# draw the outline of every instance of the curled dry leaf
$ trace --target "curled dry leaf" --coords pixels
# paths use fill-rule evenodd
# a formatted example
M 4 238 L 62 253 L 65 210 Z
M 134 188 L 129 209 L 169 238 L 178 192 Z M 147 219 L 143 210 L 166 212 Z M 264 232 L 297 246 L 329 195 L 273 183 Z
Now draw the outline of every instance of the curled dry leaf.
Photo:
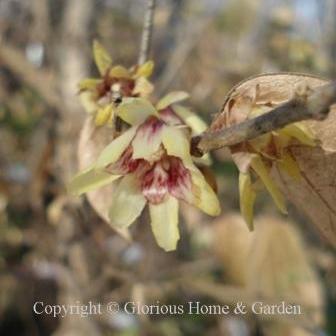
M 319 231 L 332 245 L 336 246 L 336 111 L 335 105 L 333 105 L 328 117 L 323 121 L 305 121 L 299 123 L 310 132 L 316 140 L 316 146 L 309 146 L 309 138 L 304 139 L 296 132 L 296 140 L 286 145 L 286 152 L 294 160 L 288 161 L 287 169 L 281 169 L 281 165 L 274 165 L 270 167 L 277 185 L 286 197 L 309 217 Z M 308 93 L 317 87 L 329 83 L 325 79 L 303 74 L 280 73 L 261 75 L 247 80 L 239 84 L 230 91 L 226 98 L 221 112 L 214 120 L 208 131 L 215 131 L 228 127 L 246 120 L 251 110 L 251 106 L 256 107 L 252 117 L 265 112 L 291 99 L 296 95 Z M 246 171 L 250 164 L 251 156 L 245 156 L 244 148 L 240 147 L 237 152 L 236 148 L 231 148 L 235 160 L 241 171 Z M 268 141 L 265 135 L 260 137 L 259 145 L 264 140 Z M 301 177 L 297 177 L 299 171 Z M 288 173 L 291 169 L 292 174 Z
M 97 128 L 92 117 L 88 116 L 85 121 L 80 134 L 78 148 L 78 158 L 79 170 L 84 170 L 95 162 L 102 151 L 113 139 L 114 133 L 113 129 L 108 127 L 103 127 Z M 96 190 L 86 193 L 86 197 L 93 208 L 102 219 L 108 223 L 110 223 L 108 216 L 108 210 L 111 205 L 110 202 L 113 191 L 113 185 L 109 184 Z M 130 237 L 127 229 L 118 229 L 114 227 L 112 228 L 129 241 Z

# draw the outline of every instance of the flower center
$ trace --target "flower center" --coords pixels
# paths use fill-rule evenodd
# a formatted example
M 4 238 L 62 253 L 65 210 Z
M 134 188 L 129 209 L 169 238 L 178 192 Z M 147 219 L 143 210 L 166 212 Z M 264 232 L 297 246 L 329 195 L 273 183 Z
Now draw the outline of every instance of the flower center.
M 103 81 L 103 82 L 97 85 L 98 100 L 105 98 L 108 98 L 108 102 L 114 101 L 115 98 L 129 97 L 134 95 L 132 93 L 135 86 L 135 82 L 133 79 L 125 78 L 118 78 L 106 76 Z
M 154 164 L 152 168 L 145 173 L 142 180 L 141 188 L 144 195 L 149 202 L 155 204 L 161 203 L 165 198 L 168 192 L 173 196 L 180 199 L 188 200 L 188 197 L 191 193 L 192 185 L 190 172 L 184 166 L 181 160 L 175 157 L 165 155 L 160 161 Z

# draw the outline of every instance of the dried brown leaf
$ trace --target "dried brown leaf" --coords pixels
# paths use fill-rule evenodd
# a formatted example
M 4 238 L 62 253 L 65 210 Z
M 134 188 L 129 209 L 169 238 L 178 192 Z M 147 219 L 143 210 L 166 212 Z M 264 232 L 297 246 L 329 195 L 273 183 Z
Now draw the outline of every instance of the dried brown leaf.
M 302 88 L 308 87 L 312 89 L 316 87 L 327 83 L 327 80 L 314 76 L 303 74 L 279 73 L 264 74 L 253 77 L 241 82 L 231 89 L 225 98 L 223 106 L 220 112 L 214 119 L 210 127 L 210 131 L 219 130 L 226 127 L 240 122 L 246 119 L 249 104 L 253 103 L 267 108 L 271 108 L 285 102 L 294 97 L 295 93 Z

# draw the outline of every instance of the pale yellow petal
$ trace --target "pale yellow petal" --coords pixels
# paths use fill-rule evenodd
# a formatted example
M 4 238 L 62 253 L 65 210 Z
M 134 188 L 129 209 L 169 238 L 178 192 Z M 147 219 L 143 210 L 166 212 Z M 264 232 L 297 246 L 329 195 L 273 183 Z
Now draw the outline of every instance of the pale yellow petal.
M 157 105 L 157 109 L 160 110 L 165 108 L 172 104 L 174 104 L 180 101 L 187 99 L 189 96 L 189 94 L 183 91 L 174 91 L 172 92 L 171 92 L 165 96 L 159 101 Z
M 256 193 L 253 189 L 250 176 L 249 173 L 240 173 L 239 176 L 239 182 L 240 204 L 240 208 L 242 215 L 247 223 L 248 227 L 252 232 L 253 229 L 254 206 L 254 205 L 256 197 Z
M 178 105 L 174 105 L 173 109 L 176 114 L 192 129 L 194 135 L 195 134 L 199 134 L 205 131 L 208 127 L 206 123 L 197 115 L 184 106 Z
M 98 126 L 102 126 L 106 124 L 110 120 L 113 113 L 114 108 L 112 104 L 110 104 L 98 109 L 98 110 L 95 117 L 95 125 Z
M 249 171 L 252 158 L 253 158 L 253 154 L 252 154 L 248 152 L 237 152 L 231 154 L 233 160 L 240 172 L 245 173 L 246 173 Z
M 289 144 L 291 140 L 291 136 L 289 136 L 286 132 L 281 129 L 273 132 L 272 132 L 278 152 L 280 152 L 281 153 Z
M 103 186 L 112 182 L 120 176 L 109 174 L 103 171 L 96 171 L 92 166 L 77 174 L 71 181 L 68 186 L 68 192 L 74 195 L 78 196 L 82 194 L 93 190 Z
M 183 161 L 186 166 L 193 162 L 190 153 L 190 143 L 188 137 L 182 129 L 172 126 L 168 126 L 163 129 L 162 135 L 162 142 L 166 150 L 168 155 L 179 157 Z
M 162 140 L 161 136 L 165 126 L 162 127 L 154 131 L 151 126 L 145 127 L 141 126 L 138 130 L 137 134 L 132 142 L 133 152 L 132 159 L 138 159 L 142 158 L 148 161 L 152 161 L 153 155 L 159 150 Z
M 143 98 L 134 98 L 128 97 L 123 99 L 122 103 L 118 106 L 117 111 L 117 115 L 126 122 L 132 125 L 138 125 L 145 121 L 149 116 L 158 116 L 157 112 L 153 105 L 147 100 Z
M 136 78 L 143 77 L 148 77 L 152 74 L 154 67 L 154 62 L 150 60 L 146 62 L 140 66 L 138 68 L 134 77 Z
M 152 230 L 158 245 L 166 251 L 172 251 L 176 249 L 177 243 L 180 237 L 179 233 L 178 224 L 178 201 L 174 197 L 170 196 L 162 203 L 156 205 L 150 204 L 149 207 L 151 222 Z
M 277 164 L 280 169 L 284 171 L 291 177 L 295 180 L 299 180 L 301 177 L 301 173 L 299 167 L 297 163 L 294 159 L 290 153 L 284 153 L 281 158 L 282 159 L 278 161 Z
M 154 88 L 154 87 L 145 77 L 141 77 L 136 80 L 134 89 L 133 90 L 133 95 L 140 95 L 141 97 L 145 97 L 150 95 L 152 92 Z
M 111 77 L 120 78 L 130 78 L 130 74 L 129 70 L 122 66 L 118 65 L 116 66 L 115 66 L 110 70 L 109 74 Z
M 78 85 L 79 90 L 92 90 L 96 88 L 98 84 L 102 83 L 101 82 L 101 79 L 91 78 L 87 78 L 82 80 L 81 80 Z
M 88 114 L 92 114 L 97 111 L 97 110 L 99 107 L 95 100 L 94 101 L 92 92 L 88 91 L 84 91 L 79 94 L 80 101 L 82 105 Z
M 275 181 L 271 178 L 269 169 L 267 168 L 260 157 L 256 155 L 254 155 L 253 159 L 252 159 L 250 164 L 253 169 L 257 174 L 264 184 L 266 188 L 272 197 L 275 203 L 281 212 L 285 214 L 287 213 L 285 202 L 283 195 L 278 188 L 274 182 Z
M 95 169 L 100 169 L 104 168 L 108 165 L 117 161 L 125 150 L 130 144 L 136 133 L 137 127 L 132 127 L 126 131 L 121 135 L 113 140 L 102 152 L 98 158 L 95 165 Z
M 188 168 L 190 170 L 193 186 L 193 198 L 194 196 L 193 204 L 207 214 L 212 216 L 216 216 L 220 214 L 221 209 L 220 208 L 220 204 L 216 194 L 207 182 L 201 172 L 194 166 L 189 165 Z
M 113 193 L 111 199 L 111 205 L 109 209 L 109 217 L 112 225 L 116 226 L 120 228 L 124 228 L 128 226 L 134 222 L 136 218 L 140 215 L 147 202 L 141 191 L 139 187 L 139 182 L 137 179 L 139 178 L 132 174 L 123 177 Z
M 300 123 L 296 123 L 288 125 L 281 130 L 283 132 L 289 136 L 295 138 L 303 144 L 309 146 L 315 146 L 316 144 L 314 138 L 314 136 L 310 130 L 304 124 Z
M 104 76 L 106 72 L 110 67 L 112 63 L 112 60 L 109 54 L 103 46 L 96 40 L 94 40 L 93 45 L 93 53 L 95 61 L 96 64 L 100 74 Z

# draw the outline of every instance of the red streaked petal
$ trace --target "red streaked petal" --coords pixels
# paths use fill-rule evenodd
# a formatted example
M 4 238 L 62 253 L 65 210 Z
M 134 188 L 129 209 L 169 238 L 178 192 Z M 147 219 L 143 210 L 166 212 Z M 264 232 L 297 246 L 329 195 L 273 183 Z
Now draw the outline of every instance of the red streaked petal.
M 141 160 L 137 159 L 138 160 L 134 160 L 132 157 L 133 151 L 131 146 L 128 146 L 128 147 L 123 153 L 119 159 L 114 163 L 106 167 L 106 171 L 110 173 L 110 174 L 119 175 L 126 175 L 126 174 L 134 172 L 138 167 Z
M 168 179 L 169 177 L 167 172 L 164 168 L 161 162 L 154 164 L 153 168 L 146 172 L 143 177 L 141 188 L 144 195 L 149 202 L 153 204 L 158 204 L 164 201 L 166 195 L 168 191 Z
M 192 184 L 191 175 L 188 169 L 183 165 L 182 161 L 179 158 L 171 157 L 169 159 L 170 164 L 168 186 L 170 194 L 179 199 L 181 199 L 191 204 L 193 198 L 192 191 Z
M 150 161 L 152 161 L 154 154 L 159 150 L 161 143 L 161 135 L 164 125 L 163 121 L 155 117 L 150 117 L 147 121 L 140 126 L 134 139 L 132 142 L 133 150 L 133 159 L 139 159 L 141 158 Z
M 182 125 L 184 124 L 183 120 L 174 112 L 173 108 L 169 106 L 163 109 L 158 112 L 162 120 L 169 125 L 173 126 Z

